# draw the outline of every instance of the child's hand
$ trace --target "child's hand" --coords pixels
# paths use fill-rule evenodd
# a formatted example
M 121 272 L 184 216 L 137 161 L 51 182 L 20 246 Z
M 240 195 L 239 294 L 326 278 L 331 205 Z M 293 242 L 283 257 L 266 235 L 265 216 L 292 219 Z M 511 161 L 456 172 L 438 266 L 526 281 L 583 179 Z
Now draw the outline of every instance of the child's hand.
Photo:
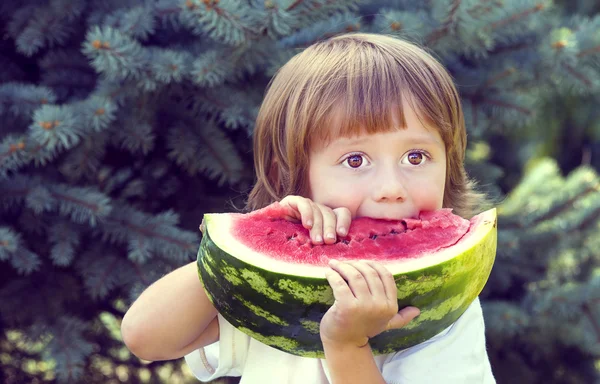
M 361 347 L 367 344 L 369 339 L 386 330 L 400 328 L 407 324 L 421 312 L 416 307 L 407 307 L 398 312 L 397 297 L 397 288 L 392 274 L 380 264 L 373 261 L 341 262 L 332 260 L 330 264 L 331 270 L 326 273 L 327 279 L 333 290 L 335 301 L 331 308 L 326 312 L 320 324 L 320 335 L 323 342 L 338 346 L 350 346 Z
M 307 198 L 299 196 L 288 196 L 280 201 L 280 205 L 288 208 L 288 215 L 287 219 L 300 220 L 305 228 L 309 229 L 311 239 L 314 244 L 332 244 L 336 242 L 337 236 L 345 236 L 348 232 L 351 221 L 351 212 L 346 208 L 340 208 L 332 209 L 321 204 L 318 204 Z

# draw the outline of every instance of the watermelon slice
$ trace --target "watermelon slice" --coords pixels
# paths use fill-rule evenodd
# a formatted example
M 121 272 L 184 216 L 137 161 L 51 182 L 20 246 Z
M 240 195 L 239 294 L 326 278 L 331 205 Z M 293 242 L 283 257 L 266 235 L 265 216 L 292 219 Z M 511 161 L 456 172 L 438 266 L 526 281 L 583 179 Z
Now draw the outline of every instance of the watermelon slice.
M 374 354 L 384 354 L 410 347 L 433 337 L 457 320 L 483 289 L 493 266 L 497 244 L 496 209 L 491 209 L 467 220 L 455 215 L 448 209 L 424 213 L 418 218 L 392 221 L 358 218 L 353 220 L 348 235 L 332 245 L 315 245 L 310 242 L 309 233 L 301 224 L 281 219 L 284 209 L 276 203 L 263 209 L 247 214 L 229 213 L 204 215 L 205 229 L 197 260 L 199 276 L 210 300 L 224 318 L 241 331 L 266 344 L 283 351 L 305 357 L 324 357 L 319 334 L 319 321 L 333 303 L 333 294 L 325 277 L 328 260 L 374 259 L 385 265 L 394 276 L 397 283 L 399 309 L 411 305 L 421 309 L 421 314 L 403 329 L 385 331 L 369 341 Z

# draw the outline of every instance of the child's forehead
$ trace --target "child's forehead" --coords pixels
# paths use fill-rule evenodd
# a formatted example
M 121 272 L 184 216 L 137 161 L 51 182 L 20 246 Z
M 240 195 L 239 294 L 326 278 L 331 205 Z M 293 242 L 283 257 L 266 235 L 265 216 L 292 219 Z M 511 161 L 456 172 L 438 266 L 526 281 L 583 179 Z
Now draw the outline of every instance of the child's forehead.
M 407 119 L 412 124 L 417 124 L 425 128 L 425 130 L 436 135 L 439 135 L 438 129 L 425 118 L 421 116 L 405 103 L 402 107 L 389 106 L 387 113 L 380 114 L 376 119 L 370 119 L 363 118 L 359 115 L 346 113 L 342 108 L 335 108 L 315 127 L 309 136 L 309 140 L 311 148 L 321 148 L 329 146 L 334 142 L 345 144 L 357 143 L 368 138 L 377 133 L 385 133 L 407 129 Z
M 310 147 L 311 152 L 332 151 L 336 152 L 362 148 L 382 148 L 390 145 L 399 148 L 405 148 L 409 146 L 445 150 L 445 144 L 438 130 L 428 127 L 393 127 L 386 131 L 374 132 L 370 132 L 362 131 L 355 134 L 341 135 L 335 136 L 331 135 L 325 140 L 321 140 L 313 142 Z M 394 132 L 402 131 L 402 133 L 394 133 Z
M 386 113 L 381 113 L 375 118 L 370 118 L 364 115 L 359 114 L 354 111 L 349 113 L 344 108 L 334 107 L 321 120 L 313 129 L 310 136 L 320 141 L 327 141 L 336 138 L 355 138 L 375 133 L 394 130 L 403 128 L 406 124 L 402 113 L 394 110 L 391 106 Z

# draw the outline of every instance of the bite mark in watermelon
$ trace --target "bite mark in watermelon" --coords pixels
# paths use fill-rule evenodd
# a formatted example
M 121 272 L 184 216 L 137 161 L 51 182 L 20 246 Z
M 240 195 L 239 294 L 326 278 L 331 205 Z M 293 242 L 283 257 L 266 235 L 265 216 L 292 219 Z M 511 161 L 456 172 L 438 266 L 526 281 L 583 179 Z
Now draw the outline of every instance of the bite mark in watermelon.
M 417 218 L 392 221 L 358 218 L 353 220 L 348 235 L 332 245 L 314 245 L 310 242 L 309 231 L 300 224 L 281 219 L 284 210 L 277 203 L 248 214 L 208 214 L 204 216 L 205 230 L 197 259 L 199 275 L 209 298 L 221 314 L 235 327 L 262 342 L 280 350 L 305 357 L 324 357 L 319 335 L 319 324 L 322 317 L 333 303 L 333 295 L 325 276 L 328 260 L 374 259 L 386 266 L 394 276 L 397 284 L 399 309 L 412 304 L 421 310 L 421 315 L 403 329 L 386 331 L 369 340 L 374 354 L 383 354 L 413 346 L 434 336 L 456 321 L 479 294 L 487 281 L 495 258 L 497 237 L 495 209 L 488 210 L 467 221 L 446 209 L 422 214 Z

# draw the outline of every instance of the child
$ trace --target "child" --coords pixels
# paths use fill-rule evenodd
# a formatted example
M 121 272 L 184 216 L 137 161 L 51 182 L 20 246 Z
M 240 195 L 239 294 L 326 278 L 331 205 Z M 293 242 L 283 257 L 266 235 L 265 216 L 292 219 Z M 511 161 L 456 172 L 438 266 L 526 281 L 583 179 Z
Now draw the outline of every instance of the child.
M 420 48 L 390 36 L 358 33 L 340 35 L 314 44 L 297 55 L 281 68 L 270 84 L 256 122 L 254 147 L 257 182 L 249 197 L 248 210 L 258 209 L 278 200 L 289 209 L 287 219 L 300 221 L 310 232 L 313 244 L 330 244 L 346 234 L 353 218 L 364 216 L 386 219 L 398 219 L 417 215 L 421 211 L 450 207 L 462 217 L 471 217 L 483 197 L 474 192 L 463 167 L 466 137 L 459 97 L 450 77 L 438 62 Z M 321 320 L 320 332 L 326 359 L 303 358 L 285 353 L 260 343 L 232 327 L 211 305 L 198 279 L 195 262 L 176 270 L 150 286 L 131 307 L 123 319 L 122 332 L 125 343 L 134 354 L 146 360 L 176 359 L 184 356 L 191 369 L 200 380 L 209 381 L 221 376 L 241 376 L 241 384 L 398 383 L 440 383 L 495 383 L 486 351 L 482 310 L 478 298 L 455 323 L 431 339 L 416 346 L 387 355 L 373 356 L 367 340 L 385 330 L 404 326 L 420 313 L 416 307 L 398 309 L 394 279 L 382 265 L 371 261 L 333 262 L 326 276 L 334 292 L 335 303 Z

